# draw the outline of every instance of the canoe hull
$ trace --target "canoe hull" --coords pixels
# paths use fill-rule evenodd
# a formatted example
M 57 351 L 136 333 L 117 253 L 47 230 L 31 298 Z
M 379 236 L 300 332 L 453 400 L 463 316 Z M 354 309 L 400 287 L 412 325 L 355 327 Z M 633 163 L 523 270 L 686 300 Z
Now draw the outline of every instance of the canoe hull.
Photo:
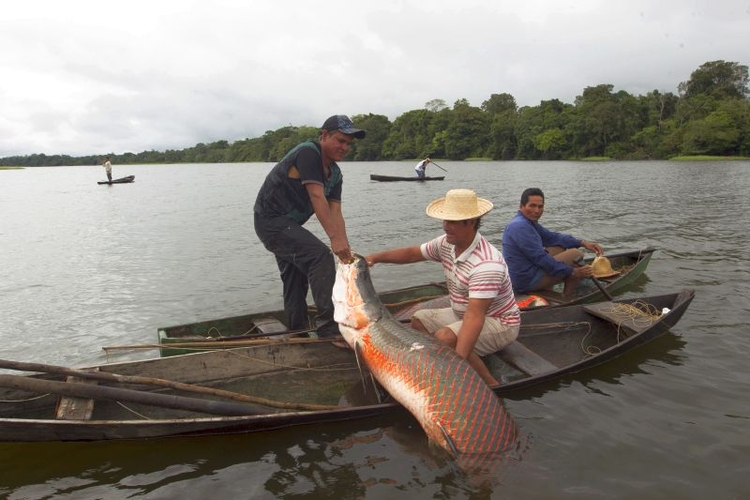
M 286 334 L 286 317 L 283 310 L 275 310 L 193 323 L 159 328 L 157 333 L 161 356 L 169 356 L 189 353 L 201 348 L 211 349 L 217 337 L 221 337 L 230 341 L 223 345 L 230 348 L 232 340 L 240 341 L 259 336 Z M 448 307 L 447 289 L 445 282 L 420 285 L 379 293 L 380 300 L 397 319 L 408 320 L 418 308 L 424 307 L 423 302 L 431 300 L 431 307 Z M 612 254 L 608 256 L 614 269 L 622 270 L 621 274 L 600 281 L 606 290 L 611 294 L 622 290 L 633 283 L 643 275 L 655 250 L 651 247 L 639 250 Z M 581 294 L 570 299 L 555 291 L 533 292 L 548 301 L 549 305 L 541 308 L 550 308 L 596 302 L 606 298 L 592 282 L 588 287 L 581 287 Z M 208 345 L 195 344 L 182 348 L 177 345 L 187 342 L 192 343 L 206 341 Z M 315 310 L 311 308 L 309 312 L 309 324 L 314 325 Z M 518 295 L 516 300 L 521 301 L 529 296 Z M 539 307 L 527 307 L 521 309 L 535 309 Z
M 177 436 L 255 432 L 292 426 L 357 419 L 403 410 L 397 403 L 373 400 L 376 393 L 371 386 L 363 390 L 359 370 L 352 351 L 338 348 L 325 340 L 293 338 L 289 339 L 268 339 L 252 346 L 208 351 L 185 355 L 109 364 L 89 368 L 101 373 L 154 378 L 221 389 L 266 398 L 286 397 L 283 405 L 269 406 L 267 413 L 242 416 L 208 416 L 196 412 L 134 404 L 122 405 L 114 401 L 94 401 L 90 416 L 76 418 L 60 416 L 59 398 L 53 394 L 40 395 L 26 390 L 0 388 L 0 399 L 9 403 L 0 406 L 0 441 L 81 441 L 155 438 Z M 521 331 L 518 340 L 502 351 L 485 358 L 488 368 L 505 384 L 492 389 L 497 395 L 504 396 L 609 362 L 664 334 L 678 322 L 694 298 L 694 291 L 687 289 L 677 293 L 581 305 L 523 311 Z M 635 303 L 647 303 L 654 312 L 669 308 L 668 314 L 651 317 L 648 322 L 629 320 L 616 314 L 616 308 Z M 130 382 L 119 386 L 138 391 L 156 391 L 151 387 Z M 66 381 L 65 376 L 48 373 L 31 376 L 47 380 Z M 300 410 L 297 403 L 327 405 L 321 410 Z M 158 388 L 160 394 L 175 394 L 181 391 Z
M 119 184 L 126 183 L 130 183 L 134 182 L 135 175 L 131 175 L 129 176 L 128 176 L 112 180 L 113 181 L 98 181 L 98 184 L 101 185 Z
M 631 285 L 643 275 L 655 251 L 652 247 L 639 250 L 615 253 L 606 255 L 614 270 L 621 270 L 620 274 L 607 278 L 600 278 L 598 281 L 609 294 L 613 294 L 623 290 Z M 547 300 L 550 306 L 570 305 L 591 303 L 603 300 L 607 298 L 591 280 L 582 280 L 575 295 L 571 298 L 566 297 L 558 291 L 536 291 L 532 294 L 540 296 Z M 584 264 L 591 264 L 593 257 L 584 258 Z M 529 295 L 521 294 L 516 297 L 520 301 Z
M 433 176 L 435 177 L 426 176 L 421 179 L 415 176 L 410 177 L 400 176 L 393 176 L 374 174 L 370 174 L 370 181 L 386 182 L 390 182 L 409 181 L 414 182 L 433 181 L 441 181 L 445 179 L 445 176 Z

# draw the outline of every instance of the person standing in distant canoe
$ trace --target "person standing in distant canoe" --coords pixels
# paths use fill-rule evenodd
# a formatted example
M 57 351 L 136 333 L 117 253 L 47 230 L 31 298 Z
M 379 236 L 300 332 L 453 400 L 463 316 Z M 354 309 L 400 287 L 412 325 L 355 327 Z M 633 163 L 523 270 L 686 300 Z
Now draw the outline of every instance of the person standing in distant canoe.
M 415 170 L 419 179 L 424 179 L 425 177 L 426 169 L 427 165 L 431 162 L 429 156 L 421 161 L 415 166 Z
M 104 161 L 103 166 L 105 169 L 108 179 L 109 182 L 112 182 L 112 167 L 109 156 L 106 156 Z
M 333 345 L 345 346 L 333 316 L 332 291 L 335 279 L 335 267 L 334 254 L 345 262 L 350 262 L 353 258 L 341 209 L 343 175 L 337 162 L 343 160 L 355 139 L 364 139 L 365 131 L 355 127 L 346 115 L 333 115 L 324 122 L 317 140 L 309 140 L 298 145 L 288 152 L 277 165 L 271 169 L 258 193 L 254 208 L 254 222 L 255 232 L 267 250 L 274 254 L 283 284 L 284 307 L 291 331 L 308 328 L 308 310 L 306 298 L 310 289 L 317 309 L 316 326 L 318 337 L 336 339 Z M 314 214 L 330 240 L 330 247 L 303 226 Z

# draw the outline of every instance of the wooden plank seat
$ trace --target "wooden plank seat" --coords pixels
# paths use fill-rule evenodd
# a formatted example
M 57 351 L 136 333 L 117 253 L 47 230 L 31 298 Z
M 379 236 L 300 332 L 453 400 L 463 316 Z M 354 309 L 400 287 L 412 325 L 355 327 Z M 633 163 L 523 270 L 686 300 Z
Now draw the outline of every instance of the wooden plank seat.
M 253 322 L 255 328 L 254 332 L 266 334 L 271 334 L 286 331 L 287 327 L 283 323 L 277 319 L 272 317 L 265 317 L 261 318 L 256 318 Z
M 90 420 L 93 413 L 94 405 L 94 400 L 92 399 L 68 396 L 61 396 L 57 405 L 55 418 L 59 420 Z M 80 378 L 81 377 L 68 376 L 66 379 L 67 382 L 98 384 L 95 380 Z
M 503 361 L 517 369 L 531 376 L 541 375 L 558 370 L 558 367 L 534 352 L 524 345 L 519 341 L 514 341 L 499 352 L 497 354 Z

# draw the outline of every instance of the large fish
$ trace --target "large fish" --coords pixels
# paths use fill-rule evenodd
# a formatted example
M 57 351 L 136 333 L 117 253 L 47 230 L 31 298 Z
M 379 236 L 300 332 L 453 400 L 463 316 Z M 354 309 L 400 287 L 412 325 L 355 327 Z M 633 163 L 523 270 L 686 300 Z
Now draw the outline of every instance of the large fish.
M 367 264 L 363 257 L 356 255 L 354 262 L 347 265 L 338 260 L 336 279 L 333 290 L 334 316 L 345 339 L 381 385 L 418 420 L 430 440 L 458 458 L 497 453 L 510 448 L 516 440 L 516 425 L 497 397 L 466 360 L 458 355 L 455 350 L 438 342 L 431 337 L 396 321 L 381 303 L 374 289 Z

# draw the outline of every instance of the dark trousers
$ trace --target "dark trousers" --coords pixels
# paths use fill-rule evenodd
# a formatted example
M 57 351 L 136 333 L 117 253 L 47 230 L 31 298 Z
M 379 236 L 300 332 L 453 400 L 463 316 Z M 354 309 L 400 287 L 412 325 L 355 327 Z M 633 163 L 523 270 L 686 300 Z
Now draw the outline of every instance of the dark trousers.
M 308 290 L 312 291 L 313 300 L 317 309 L 317 314 L 315 319 L 318 336 L 323 337 L 339 335 L 338 325 L 333 318 L 332 290 L 335 279 L 335 264 L 333 254 L 327 245 L 310 232 L 294 221 L 285 217 L 264 218 L 255 213 L 254 218 L 255 232 L 266 248 L 274 254 L 283 284 L 284 309 L 289 321 L 289 329 L 304 329 L 309 327 L 306 301 Z

